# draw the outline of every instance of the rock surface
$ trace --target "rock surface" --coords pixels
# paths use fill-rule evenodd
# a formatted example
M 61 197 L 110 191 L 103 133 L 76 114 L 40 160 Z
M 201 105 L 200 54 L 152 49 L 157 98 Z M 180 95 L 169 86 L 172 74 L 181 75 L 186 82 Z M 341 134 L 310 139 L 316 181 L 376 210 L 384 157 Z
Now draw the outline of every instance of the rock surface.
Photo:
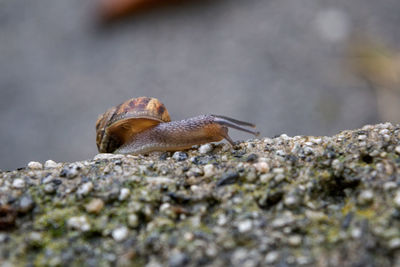
M 284 135 L 274 138 L 256 139 L 241 143 L 232 148 L 225 144 L 212 145 L 212 152 L 204 154 L 195 149 L 180 153 L 156 153 L 146 156 L 101 154 L 88 161 L 72 163 L 45 164 L 47 168 L 27 168 L 0 173 L 0 263 L 14 265 L 58 266 L 68 264 L 79 266 L 123 266 L 138 265 L 159 266 L 167 264 L 174 266 L 224 265 L 245 266 L 275 265 L 288 266 L 400 266 L 400 127 L 386 123 L 351 131 L 344 131 L 333 137 L 288 136 Z

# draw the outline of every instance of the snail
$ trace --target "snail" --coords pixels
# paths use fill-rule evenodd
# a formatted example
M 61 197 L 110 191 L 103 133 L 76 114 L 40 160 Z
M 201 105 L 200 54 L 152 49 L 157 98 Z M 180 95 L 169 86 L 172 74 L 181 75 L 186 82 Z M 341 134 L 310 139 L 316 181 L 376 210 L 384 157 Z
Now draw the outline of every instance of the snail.
M 254 124 L 233 119 L 228 117 L 216 115 L 203 115 L 178 121 L 171 121 L 168 111 L 165 107 L 158 99 L 149 97 L 140 97 L 130 99 L 113 108 L 108 109 L 104 114 L 100 115 L 96 123 L 96 141 L 99 152 L 104 153 L 133 154 L 149 153 L 155 151 L 174 151 L 187 149 L 193 146 L 207 143 L 220 141 L 226 139 L 233 147 L 234 143 L 228 134 L 228 127 L 243 131 L 258 136 L 259 132 L 254 131 L 244 128 L 243 126 L 255 128 Z

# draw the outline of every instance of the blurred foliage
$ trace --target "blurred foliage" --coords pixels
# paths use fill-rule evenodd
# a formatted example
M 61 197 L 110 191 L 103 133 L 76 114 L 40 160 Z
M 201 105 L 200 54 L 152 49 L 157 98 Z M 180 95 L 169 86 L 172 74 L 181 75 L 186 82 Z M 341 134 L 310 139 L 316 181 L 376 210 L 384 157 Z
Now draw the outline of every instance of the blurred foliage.
M 351 41 L 349 47 L 349 54 L 350 64 L 354 72 L 364 80 L 369 83 L 374 90 L 376 94 L 377 103 L 378 107 L 378 111 L 382 119 L 388 121 L 397 123 L 400 122 L 400 51 L 389 47 L 383 43 L 371 38 L 367 38 L 356 38 Z

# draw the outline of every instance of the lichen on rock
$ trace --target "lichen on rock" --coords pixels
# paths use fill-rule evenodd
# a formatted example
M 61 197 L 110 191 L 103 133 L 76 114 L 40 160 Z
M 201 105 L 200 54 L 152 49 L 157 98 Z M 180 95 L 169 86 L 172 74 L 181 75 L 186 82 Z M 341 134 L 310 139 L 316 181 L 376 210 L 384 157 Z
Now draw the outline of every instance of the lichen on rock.
M 325 266 L 351 265 L 390 266 L 400 265 L 400 126 L 387 123 L 366 126 L 361 129 L 342 132 L 332 137 L 292 136 L 282 135 L 275 138 L 255 139 L 240 143 L 232 148 L 225 144 L 212 144 L 180 153 L 156 153 L 136 156 L 128 155 L 99 154 L 91 160 L 72 163 L 57 163 L 50 161 L 43 165 L 35 162 L 22 169 L 0 172 L 0 263 L 15 265 L 78 265 L 93 266 L 167 264 L 174 266 L 223 265 L 246 266 L 278 265 Z

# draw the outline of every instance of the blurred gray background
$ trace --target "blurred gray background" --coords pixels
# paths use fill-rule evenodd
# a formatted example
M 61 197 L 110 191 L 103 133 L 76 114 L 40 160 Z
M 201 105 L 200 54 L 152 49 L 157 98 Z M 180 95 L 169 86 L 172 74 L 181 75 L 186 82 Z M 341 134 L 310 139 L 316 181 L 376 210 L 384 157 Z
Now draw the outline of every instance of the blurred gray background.
M 263 136 L 272 136 L 283 133 L 290 135 L 330 135 L 342 130 L 383 121 L 388 118 L 380 108 L 377 98 L 380 82 L 358 74 L 349 62 L 350 47 L 357 36 L 366 36 L 395 50 L 400 47 L 400 0 L 336 0 L 239 0 L 189 1 L 185 4 L 153 9 L 129 17 L 108 25 L 99 23 L 98 4 L 95 0 L 0 0 L 0 169 L 8 170 L 23 166 L 32 160 L 43 162 L 48 159 L 59 161 L 75 161 L 91 158 L 97 153 L 94 127 L 97 116 L 108 108 L 134 96 L 153 96 L 159 98 L 167 107 L 174 120 L 206 113 L 221 114 L 256 123 Z M 235 132 L 232 136 L 236 139 L 244 139 L 252 137 Z M 359 71 L 368 75 L 369 69 Z

